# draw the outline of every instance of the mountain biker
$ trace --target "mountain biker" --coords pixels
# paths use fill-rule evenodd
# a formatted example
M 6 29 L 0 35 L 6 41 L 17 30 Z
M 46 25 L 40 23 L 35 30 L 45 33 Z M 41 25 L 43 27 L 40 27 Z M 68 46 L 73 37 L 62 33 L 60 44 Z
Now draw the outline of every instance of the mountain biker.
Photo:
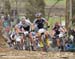
M 56 43 L 58 47 L 59 49 L 60 47 L 60 37 L 63 36 L 66 31 L 66 29 L 62 26 L 61 26 L 60 22 L 56 22 L 52 30 L 53 30 L 52 33 L 54 33 L 54 37 L 56 38 Z
M 15 26 L 15 29 L 17 34 L 21 32 L 22 32 L 26 35 L 28 35 L 28 37 L 29 37 L 32 44 L 34 44 L 34 43 L 31 32 L 30 33 L 32 26 L 32 22 L 31 24 L 30 20 L 26 19 L 26 17 L 22 17 L 21 21 Z M 23 39 L 22 42 L 23 44 Z
M 41 13 L 36 13 L 35 16 L 36 18 L 33 23 L 35 28 L 35 30 L 38 34 L 41 40 L 41 33 L 43 33 L 43 31 L 46 37 L 47 38 L 48 38 L 49 32 L 44 28 L 44 24 L 46 24 L 48 29 L 49 25 L 48 21 L 44 18 L 43 18 Z

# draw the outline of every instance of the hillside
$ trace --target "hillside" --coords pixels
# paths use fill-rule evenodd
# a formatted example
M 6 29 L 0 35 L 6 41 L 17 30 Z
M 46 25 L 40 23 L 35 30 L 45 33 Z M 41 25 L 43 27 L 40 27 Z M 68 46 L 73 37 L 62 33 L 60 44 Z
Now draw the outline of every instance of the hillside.
M 5 39 L 1 34 L 0 36 L 0 47 L 4 48 L 5 46 L 6 48 L 6 44 Z

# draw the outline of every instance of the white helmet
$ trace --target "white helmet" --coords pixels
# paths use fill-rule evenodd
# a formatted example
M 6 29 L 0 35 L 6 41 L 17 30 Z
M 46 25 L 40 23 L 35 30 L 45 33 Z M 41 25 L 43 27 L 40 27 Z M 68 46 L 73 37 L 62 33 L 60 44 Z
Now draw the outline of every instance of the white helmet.
M 26 19 L 25 15 L 24 17 L 23 15 L 21 18 L 22 21 L 22 19 Z
M 37 13 L 36 12 L 35 17 L 41 17 L 42 15 L 42 13 Z

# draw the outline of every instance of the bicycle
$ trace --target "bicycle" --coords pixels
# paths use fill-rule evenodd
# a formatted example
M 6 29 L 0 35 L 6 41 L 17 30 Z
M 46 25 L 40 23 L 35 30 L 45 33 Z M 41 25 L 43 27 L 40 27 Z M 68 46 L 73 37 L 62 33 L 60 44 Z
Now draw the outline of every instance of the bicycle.
M 39 41 L 42 45 L 43 44 L 41 47 L 43 50 L 44 51 L 48 52 L 48 48 L 49 48 L 47 44 L 47 40 L 48 40 L 45 34 L 45 33 L 47 29 L 48 28 L 50 27 L 45 27 L 47 28 L 43 28 L 39 29 L 38 33 L 42 34 L 41 35 L 41 42 Z
M 24 34 L 24 44 L 25 50 L 31 51 L 32 49 L 33 51 L 33 46 L 30 40 L 29 36 L 29 32 L 27 31 L 25 31 Z
M 16 39 L 15 44 L 15 49 L 19 50 L 23 50 L 23 37 L 24 33 L 20 33 L 16 35 L 15 38 Z

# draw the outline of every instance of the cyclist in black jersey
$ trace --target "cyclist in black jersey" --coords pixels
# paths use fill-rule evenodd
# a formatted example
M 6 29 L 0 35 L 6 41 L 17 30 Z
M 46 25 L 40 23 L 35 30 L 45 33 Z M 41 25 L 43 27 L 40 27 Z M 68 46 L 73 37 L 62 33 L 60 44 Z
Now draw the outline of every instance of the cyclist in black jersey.
M 47 20 L 48 19 L 43 18 L 41 13 L 39 13 L 35 14 L 35 16 L 36 18 L 33 23 L 34 24 L 34 28 L 36 32 L 39 37 L 39 39 L 43 40 L 40 38 L 43 36 L 41 36 L 43 32 L 45 36 L 46 41 L 47 40 L 49 39 L 49 30 L 48 32 L 47 28 L 49 28 L 49 24 Z M 46 24 L 47 25 L 45 29 L 45 26 L 44 25 Z
M 47 20 L 48 19 L 43 18 L 41 13 L 36 13 L 38 14 L 35 14 L 36 19 L 35 19 L 33 23 L 34 23 L 35 29 L 35 31 L 37 27 L 37 31 L 42 28 L 44 28 L 44 23 L 45 25 L 46 23 L 49 28 L 49 24 Z
M 60 23 L 61 22 L 56 22 L 52 30 L 54 31 L 51 33 L 54 33 L 54 38 L 56 39 L 56 43 L 58 47 L 59 49 L 60 47 L 60 36 L 65 35 L 64 34 L 66 33 L 66 28 L 63 27 Z M 62 34 L 62 35 L 61 35 L 61 34 Z

